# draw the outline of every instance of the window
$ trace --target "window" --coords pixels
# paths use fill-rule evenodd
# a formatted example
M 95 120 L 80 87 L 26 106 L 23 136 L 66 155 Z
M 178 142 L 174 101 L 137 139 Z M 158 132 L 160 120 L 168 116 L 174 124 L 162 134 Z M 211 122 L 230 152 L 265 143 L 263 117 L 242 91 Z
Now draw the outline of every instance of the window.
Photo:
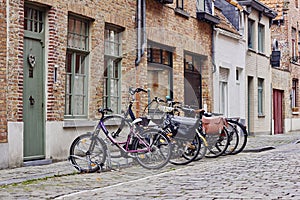
M 262 53 L 264 52 L 265 36 L 265 29 L 264 25 L 260 24 L 258 24 L 258 52 Z
M 120 107 L 121 87 L 121 68 L 122 50 L 121 46 L 122 38 L 122 31 L 125 29 L 110 24 L 106 24 L 105 29 L 105 49 L 104 64 L 105 68 L 104 73 L 104 87 L 103 106 L 111 108 L 115 112 L 120 112 L 121 106 Z
M 227 104 L 228 99 L 227 82 L 220 81 L 220 110 L 219 112 L 226 116 L 228 115 L 228 106 L 227 108 L 228 102 Z
M 228 82 L 230 70 L 226 68 L 220 67 L 219 70 L 219 107 L 219 112 L 227 116 L 228 114 Z
M 296 29 L 294 28 L 292 28 L 292 61 L 297 62 L 296 45 Z
M 162 97 L 168 96 L 173 97 L 172 88 L 173 90 L 173 85 L 172 78 L 173 80 L 172 58 L 172 49 L 170 49 L 170 47 L 163 46 L 161 45 L 148 42 L 148 47 L 147 51 L 148 59 L 147 57 L 148 64 L 147 68 L 148 72 L 148 87 L 151 91 L 150 96 L 151 99 L 155 97 L 155 96 Z
M 252 21 L 254 20 L 248 19 L 248 48 L 253 49 L 254 49 L 254 32 L 255 34 L 254 29 L 254 23 L 256 22 Z
M 177 0 L 176 3 L 176 5 L 178 9 L 182 9 L 183 11 L 184 7 L 184 0 Z
M 70 16 L 68 20 L 68 35 L 67 44 L 66 67 L 66 82 L 65 105 L 65 117 L 87 117 L 87 76 L 89 48 L 89 22 L 83 19 Z
M 24 11 L 24 30 L 33 32 L 37 33 L 41 33 L 42 32 L 44 28 L 43 17 L 44 16 L 42 11 L 41 11 L 25 6 Z
M 196 5 L 197 12 L 201 11 L 205 11 L 207 13 L 213 14 L 213 4 L 212 0 L 197 0 Z
M 297 92 L 298 86 L 298 79 L 293 79 L 292 82 L 292 95 L 291 93 L 292 97 L 291 95 L 292 101 L 292 105 L 293 109 L 294 107 L 298 107 L 298 100 L 297 95 L 298 97 L 298 90 Z
M 263 108 L 264 92 L 264 79 L 258 78 L 258 115 L 261 116 L 263 115 L 263 111 L 264 107 Z
M 239 82 L 240 80 L 240 72 L 238 68 L 236 70 L 236 81 Z

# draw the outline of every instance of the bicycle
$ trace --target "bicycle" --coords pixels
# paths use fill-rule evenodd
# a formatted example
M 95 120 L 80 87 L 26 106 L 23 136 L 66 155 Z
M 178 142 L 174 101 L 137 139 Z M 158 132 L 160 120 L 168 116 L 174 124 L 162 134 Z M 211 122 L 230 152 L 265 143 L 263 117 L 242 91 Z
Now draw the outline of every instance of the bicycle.
M 114 139 L 109 132 L 103 122 L 104 114 L 108 112 L 112 112 L 110 108 L 102 109 L 97 110 L 101 115 L 99 122 L 94 131 L 78 136 L 72 143 L 70 149 L 69 161 L 78 171 L 88 173 L 97 172 L 95 171 L 101 170 L 105 163 L 108 152 L 107 146 L 103 139 L 99 135 L 101 130 L 107 138 L 122 151 L 124 155 L 128 156 L 134 159 L 143 167 L 147 169 L 158 169 L 164 167 L 169 161 L 171 154 L 171 147 L 169 138 L 157 129 L 148 129 L 146 130 L 139 128 L 139 124 L 142 120 L 138 118 L 132 122 L 132 125 L 125 141 L 119 142 Z
M 135 101 L 135 94 L 140 93 L 140 92 L 147 93 L 147 91 L 141 88 L 138 88 L 134 89 L 130 87 L 128 91 L 129 92 L 127 109 L 122 113 L 124 114 L 112 114 L 106 115 L 103 119 L 103 123 L 109 131 L 111 136 L 116 140 L 118 141 L 122 141 L 126 140 L 127 136 L 127 134 L 129 131 L 132 125 L 131 123 L 136 119 L 135 115 L 132 109 L 133 105 Z M 123 152 L 106 138 L 105 141 L 110 144 L 108 147 L 111 154 L 111 158 L 117 158 L 124 157 Z M 145 118 L 141 117 L 142 121 L 142 122 L 139 123 L 142 124 L 146 125 L 149 121 Z
M 207 151 L 206 150 L 202 153 L 198 154 L 198 156 L 193 160 L 197 161 L 203 158 L 204 156 L 208 158 L 215 158 L 224 154 L 225 154 L 226 151 L 230 142 L 229 139 L 230 139 L 227 128 L 225 127 L 227 126 L 226 121 L 223 117 L 212 117 L 212 115 L 208 113 L 207 113 L 202 109 L 195 109 L 191 108 L 188 106 L 183 106 L 181 102 L 176 102 L 169 99 L 169 105 L 176 108 L 181 108 L 185 113 L 185 115 L 190 116 L 194 116 L 199 118 L 199 122 L 197 130 L 198 135 L 203 138 L 206 138 L 201 140 L 206 141 L 202 143 L 206 145 Z M 206 122 L 217 120 L 218 122 L 218 126 L 216 122 L 216 124 L 211 124 L 210 130 L 206 129 L 208 128 L 204 129 L 203 128 L 206 119 Z
M 176 165 L 185 165 L 193 161 L 198 155 L 200 151 L 205 154 L 206 152 L 205 140 L 202 136 L 197 134 L 196 130 L 198 126 L 199 120 L 189 117 L 177 116 L 173 113 L 177 111 L 177 115 L 180 115 L 179 107 L 175 108 L 169 106 L 161 105 L 166 103 L 165 101 L 157 97 L 154 97 L 144 110 L 144 114 L 148 109 L 148 114 L 150 114 L 152 120 L 157 122 L 158 125 L 165 133 L 170 139 L 172 144 L 172 154 L 171 158 L 169 162 Z

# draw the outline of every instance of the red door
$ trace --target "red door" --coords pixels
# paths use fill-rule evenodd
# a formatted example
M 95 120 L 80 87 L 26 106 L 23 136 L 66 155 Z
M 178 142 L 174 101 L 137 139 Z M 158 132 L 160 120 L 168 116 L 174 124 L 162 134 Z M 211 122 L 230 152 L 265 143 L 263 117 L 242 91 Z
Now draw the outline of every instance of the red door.
M 274 134 L 282 134 L 283 132 L 283 114 L 282 110 L 283 104 L 282 106 L 283 96 L 283 91 L 279 90 L 273 90 L 273 110 L 274 128 Z

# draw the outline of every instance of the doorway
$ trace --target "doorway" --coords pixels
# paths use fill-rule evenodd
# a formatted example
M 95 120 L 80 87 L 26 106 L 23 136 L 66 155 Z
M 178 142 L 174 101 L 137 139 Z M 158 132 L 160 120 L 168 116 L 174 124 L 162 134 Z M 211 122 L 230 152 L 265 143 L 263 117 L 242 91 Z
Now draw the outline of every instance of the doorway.
M 273 92 L 273 111 L 274 129 L 274 134 L 282 134 L 283 132 L 283 97 L 283 91 L 274 89 Z
M 44 128 L 45 124 L 44 119 L 44 66 L 44 11 L 25 5 L 24 10 L 24 44 L 23 61 L 24 59 L 23 68 L 23 111 L 24 133 L 24 140 L 23 151 L 24 161 L 41 159 L 45 158 L 45 141 Z

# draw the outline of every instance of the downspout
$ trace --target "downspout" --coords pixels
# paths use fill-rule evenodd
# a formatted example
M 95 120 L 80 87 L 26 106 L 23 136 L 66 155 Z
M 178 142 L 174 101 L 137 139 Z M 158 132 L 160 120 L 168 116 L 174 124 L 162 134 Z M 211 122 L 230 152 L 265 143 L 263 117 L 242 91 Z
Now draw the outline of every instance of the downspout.
M 211 73 L 215 73 L 216 71 L 215 56 L 215 34 L 214 36 L 215 29 L 215 25 L 212 25 L 212 58 L 213 72 Z
M 138 66 L 144 53 L 146 37 L 146 24 L 145 20 L 146 16 L 146 1 L 144 0 L 137 0 L 137 39 L 137 55 L 135 63 L 136 66 Z

